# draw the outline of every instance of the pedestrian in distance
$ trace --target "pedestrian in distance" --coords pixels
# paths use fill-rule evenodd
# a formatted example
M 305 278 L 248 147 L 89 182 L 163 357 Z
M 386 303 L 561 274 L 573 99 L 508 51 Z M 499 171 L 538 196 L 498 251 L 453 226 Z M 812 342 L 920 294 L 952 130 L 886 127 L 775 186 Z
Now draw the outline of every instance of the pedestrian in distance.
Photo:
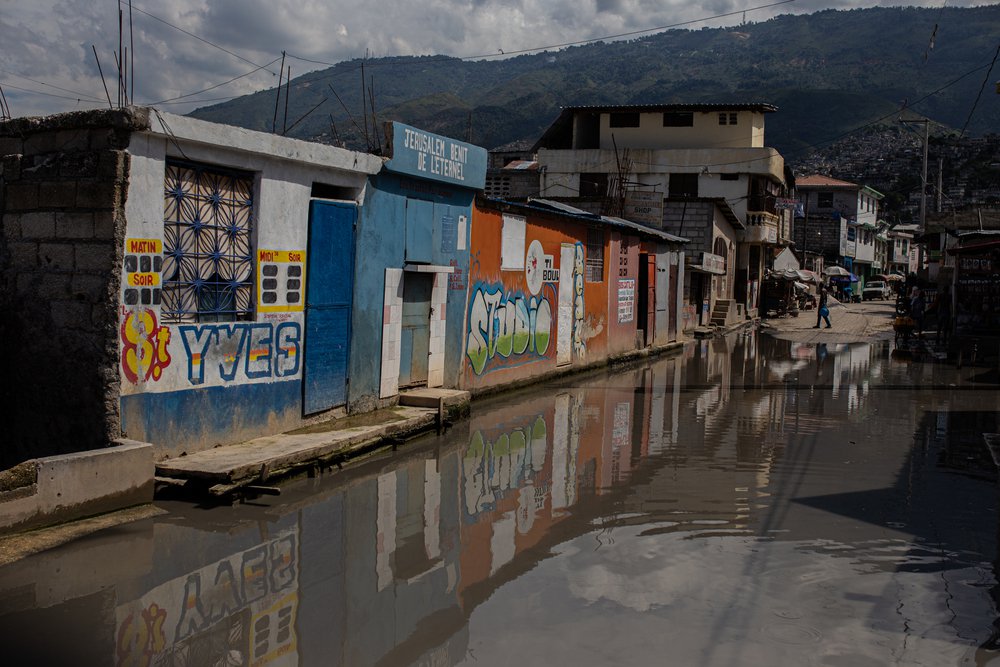
M 938 290 L 936 298 L 930 309 L 935 310 L 937 323 L 936 330 L 936 340 L 939 344 L 943 340 L 947 344 L 950 332 L 952 315 L 952 307 L 950 291 L 947 287 Z
M 910 301 L 910 317 L 915 321 L 915 330 L 918 336 L 922 333 L 926 304 L 923 292 L 920 288 L 915 286 Z
M 830 313 L 828 305 L 828 292 L 826 287 L 822 286 L 820 292 L 817 313 L 817 320 L 816 325 L 812 328 L 820 328 L 821 319 L 826 321 L 826 328 L 831 328 L 832 326 L 829 315 Z

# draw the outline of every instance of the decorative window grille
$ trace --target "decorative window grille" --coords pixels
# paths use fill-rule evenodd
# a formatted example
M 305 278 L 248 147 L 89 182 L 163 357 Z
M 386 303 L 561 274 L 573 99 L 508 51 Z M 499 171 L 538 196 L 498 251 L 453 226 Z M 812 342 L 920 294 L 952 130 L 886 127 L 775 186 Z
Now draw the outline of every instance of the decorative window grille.
M 253 217 L 253 175 L 244 172 L 228 171 L 191 163 L 168 161 L 165 182 L 162 318 L 166 323 L 239 321 L 251 319 L 253 314 L 253 252 L 251 246 L 251 232 Z
M 604 230 L 595 228 L 588 228 L 585 262 L 585 276 L 586 282 L 603 282 L 604 260 Z

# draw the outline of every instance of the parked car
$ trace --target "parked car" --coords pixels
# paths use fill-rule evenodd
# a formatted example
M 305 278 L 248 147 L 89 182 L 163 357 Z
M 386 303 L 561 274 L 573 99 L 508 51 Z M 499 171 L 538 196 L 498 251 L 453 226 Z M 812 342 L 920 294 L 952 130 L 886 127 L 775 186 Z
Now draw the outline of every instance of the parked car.
M 891 291 L 887 283 L 882 281 L 871 281 L 866 284 L 862 292 L 862 297 L 865 301 L 874 299 L 883 300 L 889 298 L 891 294 Z

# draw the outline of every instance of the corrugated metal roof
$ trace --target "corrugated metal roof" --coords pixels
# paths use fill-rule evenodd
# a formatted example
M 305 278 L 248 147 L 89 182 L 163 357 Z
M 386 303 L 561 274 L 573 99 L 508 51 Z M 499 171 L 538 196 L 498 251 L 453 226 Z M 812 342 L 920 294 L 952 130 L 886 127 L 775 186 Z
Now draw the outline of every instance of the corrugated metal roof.
M 598 221 L 615 226 L 623 227 L 673 243 L 688 243 L 689 239 L 673 235 L 666 232 L 617 217 L 601 216 L 581 210 L 563 202 L 543 199 L 530 199 L 528 204 L 535 204 L 545 207 L 551 208 L 575 217 L 584 218 L 597 222 Z
M 539 167 L 539 162 L 532 160 L 515 160 L 502 167 L 502 170 L 537 170 Z
M 804 176 L 796 178 L 796 188 L 809 187 L 848 188 L 857 189 L 861 186 L 856 184 L 832 178 L 824 175 L 814 174 L 815 175 Z
M 570 112 L 575 111 L 617 112 L 624 111 L 657 112 L 664 111 L 700 111 L 704 112 L 738 110 L 758 111 L 764 113 L 777 111 L 777 107 L 771 104 L 763 102 L 740 102 L 736 103 L 662 103 L 640 104 L 604 105 L 586 105 L 561 107 L 562 111 Z

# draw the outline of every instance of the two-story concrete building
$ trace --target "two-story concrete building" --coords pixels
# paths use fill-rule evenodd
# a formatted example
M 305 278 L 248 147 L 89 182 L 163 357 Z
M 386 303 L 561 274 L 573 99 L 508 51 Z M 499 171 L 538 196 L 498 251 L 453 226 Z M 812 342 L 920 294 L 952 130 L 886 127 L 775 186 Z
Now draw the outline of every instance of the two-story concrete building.
M 733 260 L 735 265 L 734 297 L 747 315 L 756 310 L 758 290 L 770 248 L 781 244 L 782 216 L 790 215 L 776 208 L 777 200 L 787 194 L 790 178 L 780 153 L 764 144 L 765 115 L 777 109 L 766 103 L 738 104 L 670 104 L 566 107 L 535 145 L 540 172 L 540 190 L 547 198 L 584 200 L 600 212 L 614 214 L 662 228 L 665 212 L 663 200 L 678 201 L 706 198 L 725 200 L 745 228 L 738 230 Z M 644 211 L 638 218 L 629 212 L 636 207 Z
M 877 261 L 876 249 L 880 202 L 884 195 L 869 187 L 817 174 L 796 178 L 796 190 L 802 214 L 796 216 L 793 237 L 797 250 L 804 254 L 820 252 L 826 265 L 840 265 L 856 274 L 862 280 L 885 269 Z

